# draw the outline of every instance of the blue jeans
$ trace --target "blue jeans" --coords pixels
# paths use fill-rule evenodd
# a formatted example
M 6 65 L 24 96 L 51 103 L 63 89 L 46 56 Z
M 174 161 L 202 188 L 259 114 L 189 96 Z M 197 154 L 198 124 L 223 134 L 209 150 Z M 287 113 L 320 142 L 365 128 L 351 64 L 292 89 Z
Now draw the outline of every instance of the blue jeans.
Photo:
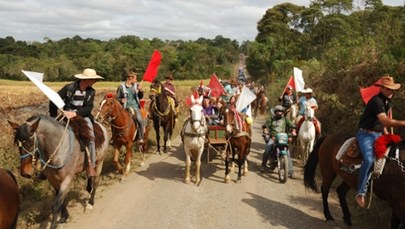
M 92 167 L 95 167 L 96 157 L 95 140 L 94 129 L 93 124 L 89 117 L 84 117 L 84 121 L 85 119 L 88 127 L 89 127 L 90 131 L 90 138 L 88 147 L 90 154 L 91 159 Z
M 374 144 L 375 140 L 382 135 L 380 134 L 382 133 L 374 132 L 368 132 L 364 130 L 358 130 L 357 135 L 356 133 L 356 138 L 359 144 L 360 152 L 361 153 L 363 157 L 363 161 L 359 171 L 358 184 L 358 188 L 357 195 L 366 195 L 367 191 L 367 184 L 369 177 L 370 171 L 373 165 L 375 159 Z
M 274 141 L 275 140 L 271 139 L 267 142 L 265 149 L 265 150 L 262 156 L 262 166 L 265 167 L 273 150 Z M 287 153 L 288 159 L 288 172 L 289 174 L 293 174 L 293 167 L 292 160 L 290 156 L 290 152 L 288 149 L 288 155 Z

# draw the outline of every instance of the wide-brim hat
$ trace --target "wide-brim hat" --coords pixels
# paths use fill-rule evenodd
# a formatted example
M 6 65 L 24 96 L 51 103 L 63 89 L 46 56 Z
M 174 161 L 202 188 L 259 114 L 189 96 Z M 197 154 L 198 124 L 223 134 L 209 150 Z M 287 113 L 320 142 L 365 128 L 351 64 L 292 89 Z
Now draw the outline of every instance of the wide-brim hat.
M 374 85 L 388 88 L 392 90 L 397 90 L 402 86 L 399 84 L 394 82 L 393 78 L 389 76 L 384 76 Z
M 73 75 L 77 78 L 80 79 L 105 79 L 101 76 L 97 75 L 96 71 L 93 69 L 88 68 L 84 70 L 83 73 Z
M 300 92 L 303 94 L 312 94 L 313 92 L 314 91 L 310 88 L 307 88 L 303 90 Z
M 171 75 L 169 75 L 165 77 L 166 79 L 170 80 L 174 80 L 173 76 Z

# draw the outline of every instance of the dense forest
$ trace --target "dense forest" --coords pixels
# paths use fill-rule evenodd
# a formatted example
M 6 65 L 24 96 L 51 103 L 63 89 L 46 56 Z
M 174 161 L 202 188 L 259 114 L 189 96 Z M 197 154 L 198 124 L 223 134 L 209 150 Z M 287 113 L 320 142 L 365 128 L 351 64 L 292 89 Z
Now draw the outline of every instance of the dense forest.
M 87 67 L 94 68 L 109 81 L 121 80 L 123 71 L 134 69 L 142 75 L 155 48 L 162 52 L 162 60 L 159 70 L 159 78 L 171 73 L 177 79 L 205 79 L 215 72 L 220 78 L 228 78 L 236 76 L 235 66 L 239 64 L 239 53 L 246 55 L 246 70 L 251 79 L 267 85 L 269 94 L 274 97 L 278 96 L 295 66 L 303 70 L 304 78 L 307 85 L 315 90 L 315 94 L 320 104 L 319 118 L 323 123 L 324 130 L 328 130 L 338 125 L 342 131 L 352 130 L 356 125 L 363 106 L 357 89 L 373 84 L 381 75 L 388 74 L 401 83 L 405 83 L 405 6 L 394 7 L 383 5 L 381 0 L 364 0 L 360 6 L 354 6 L 353 0 L 313 0 L 308 7 L 288 3 L 280 4 L 268 9 L 256 26 L 258 31 L 255 41 L 246 41 L 240 44 L 235 40 L 218 35 L 215 39 L 200 38 L 194 41 L 164 41 L 158 38 L 151 39 L 141 39 L 136 36 L 124 36 L 106 41 L 91 39 L 83 39 L 77 36 L 56 41 L 46 38 L 41 42 L 16 41 L 13 37 L 0 38 L 0 78 L 20 80 L 24 78 L 20 71 L 21 69 L 44 72 L 46 81 L 58 81 L 71 80 L 72 75 Z M 401 90 L 394 100 L 394 116 L 401 116 L 405 107 L 399 102 L 405 98 L 405 94 Z

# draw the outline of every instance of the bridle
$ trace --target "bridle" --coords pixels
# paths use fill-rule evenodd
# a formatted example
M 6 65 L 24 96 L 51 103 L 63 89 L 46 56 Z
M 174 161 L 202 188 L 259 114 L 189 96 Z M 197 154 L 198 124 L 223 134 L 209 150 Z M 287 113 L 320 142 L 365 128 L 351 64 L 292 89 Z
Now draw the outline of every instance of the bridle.
M 108 109 L 104 116 L 103 117 L 103 122 L 107 122 L 109 124 L 114 128 L 119 129 L 124 129 L 130 126 L 131 122 L 129 122 L 125 125 L 124 126 L 120 126 L 113 124 L 113 121 L 117 119 L 117 117 L 113 115 L 113 109 L 114 105 L 119 101 L 114 101 L 114 99 L 110 99 L 111 101 L 111 103 L 106 104 L 108 99 L 106 99 L 103 101 L 102 102 L 97 115 L 96 116 L 96 120 L 100 114 L 101 110 L 104 105 L 108 105 Z

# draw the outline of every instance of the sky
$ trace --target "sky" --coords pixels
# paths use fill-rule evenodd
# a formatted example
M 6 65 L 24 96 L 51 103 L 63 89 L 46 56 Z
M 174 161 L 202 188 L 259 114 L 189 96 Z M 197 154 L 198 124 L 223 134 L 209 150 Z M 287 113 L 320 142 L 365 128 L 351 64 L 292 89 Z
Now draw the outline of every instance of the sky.
M 310 0 L 0 0 L 0 39 L 11 35 L 15 40 L 44 42 L 46 38 L 57 40 L 78 35 L 83 38 L 92 38 L 106 41 L 126 35 L 132 35 L 149 39 L 158 38 L 164 40 L 194 40 L 201 38 L 214 39 L 217 35 L 236 40 L 240 43 L 247 40 L 253 41 L 257 33 L 257 23 L 269 8 L 285 2 L 290 2 L 297 5 L 306 6 L 310 5 Z M 404 6 L 404 0 L 383 0 L 384 5 L 399 6 Z M 358 3 L 364 0 L 353 0 Z

